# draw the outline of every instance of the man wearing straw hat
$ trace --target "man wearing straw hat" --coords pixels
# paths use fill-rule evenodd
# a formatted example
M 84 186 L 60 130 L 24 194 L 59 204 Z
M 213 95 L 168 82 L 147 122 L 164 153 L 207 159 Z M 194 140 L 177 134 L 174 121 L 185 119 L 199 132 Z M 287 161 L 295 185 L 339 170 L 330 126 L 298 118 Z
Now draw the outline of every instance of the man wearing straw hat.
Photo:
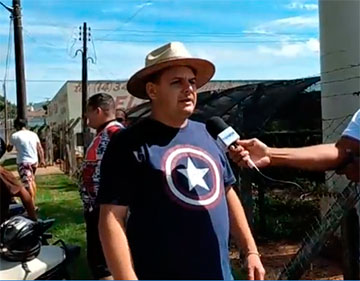
M 265 272 L 260 260 L 260 256 L 250 230 L 241 204 L 231 185 L 236 182 L 226 157 L 206 130 L 204 124 L 192 121 L 188 119 L 195 109 L 197 98 L 197 89 L 209 81 L 215 72 L 214 64 L 206 60 L 192 57 L 181 43 L 176 42 L 165 45 L 151 52 L 146 58 L 146 66 L 131 77 L 127 85 L 128 92 L 138 98 L 151 100 L 151 117 L 141 121 L 120 133 L 112 139 L 104 156 L 101 169 L 101 186 L 98 199 L 101 205 L 99 229 L 103 248 L 110 271 L 115 279 L 232 279 L 228 248 L 228 239 L 230 231 L 234 239 L 242 248 L 246 255 L 250 279 L 263 279 Z

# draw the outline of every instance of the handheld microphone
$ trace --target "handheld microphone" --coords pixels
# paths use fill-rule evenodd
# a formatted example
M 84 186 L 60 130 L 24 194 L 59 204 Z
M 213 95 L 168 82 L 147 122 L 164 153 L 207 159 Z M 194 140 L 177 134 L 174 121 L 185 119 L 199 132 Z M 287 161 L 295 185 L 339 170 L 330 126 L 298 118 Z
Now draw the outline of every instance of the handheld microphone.
M 209 133 L 216 141 L 223 150 L 227 152 L 230 146 L 234 145 L 235 147 L 237 146 L 236 141 L 241 138 L 237 133 L 232 127 L 225 123 L 223 119 L 217 116 L 216 116 L 209 119 L 206 123 L 206 128 Z M 295 186 L 303 191 L 303 188 L 298 184 L 294 182 L 274 179 L 262 173 L 252 160 L 250 157 L 247 163 L 250 168 L 254 168 L 261 176 L 270 181 L 275 182 L 282 184 L 288 184 Z
M 225 123 L 223 119 L 217 116 L 210 118 L 206 123 L 206 128 L 209 133 L 216 141 L 222 149 L 226 152 L 227 152 L 230 146 L 234 145 L 235 147 L 237 146 L 236 141 L 241 138 L 240 137 L 237 133 L 232 127 Z M 251 159 L 249 159 L 248 163 L 248 167 L 256 169 L 258 172 L 259 170 L 257 167 Z

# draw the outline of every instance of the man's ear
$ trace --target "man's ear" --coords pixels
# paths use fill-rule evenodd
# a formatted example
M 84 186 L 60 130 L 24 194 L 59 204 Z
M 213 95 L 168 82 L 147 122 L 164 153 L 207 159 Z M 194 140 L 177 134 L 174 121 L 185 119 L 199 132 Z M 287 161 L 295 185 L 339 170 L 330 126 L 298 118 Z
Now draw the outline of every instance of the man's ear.
M 156 85 L 152 82 L 147 82 L 146 85 L 146 90 L 147 94 L 151 100 L 152 100 L 156 99 L 157 95 Z

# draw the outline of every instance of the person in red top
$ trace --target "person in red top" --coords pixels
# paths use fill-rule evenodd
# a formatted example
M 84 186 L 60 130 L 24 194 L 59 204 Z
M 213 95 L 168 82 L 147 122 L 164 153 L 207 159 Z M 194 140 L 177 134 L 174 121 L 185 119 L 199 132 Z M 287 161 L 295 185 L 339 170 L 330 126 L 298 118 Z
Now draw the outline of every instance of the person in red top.
M 87 257 L 90 268 L 95 279 L 103 279 L 108 280 L 113 278 L 107 267 L 98 233 L 99 207 L 96 202 L 100 181 L 100 166 L 103 155 L 112 136 L 123 128 L 123 125 L 116 121 L 115 112 L 115 103 L 111 95 L 100 93 L 90 97 L 87 103 L 87 110 L 88 126 L 96 130 L 97 134 L 87 149 L 82 169 L 82 176 L 80 184 L 80 193 L 84 207 L 84 216 L 86 225 L 87 243 Z

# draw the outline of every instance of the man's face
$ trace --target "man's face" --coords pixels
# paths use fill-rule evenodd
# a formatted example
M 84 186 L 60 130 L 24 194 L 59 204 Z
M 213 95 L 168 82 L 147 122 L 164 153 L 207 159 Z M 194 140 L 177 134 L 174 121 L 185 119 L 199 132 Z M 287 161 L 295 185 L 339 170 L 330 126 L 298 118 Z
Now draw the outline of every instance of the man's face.
M 197 102 L 196 83 L 196 79 L 193 71 L 191 68 L 183 66 L 175 66 L 164 70 L 158 82 L 154 84 L 154 92 L 152 96 L 150 96 L 154 105 L 153 109 L 163 112 L 165 116 L 169 116 L 170 119 L 187 118 L 193 113 Z
M 100 115 L 101 111 L 100 107 L 94 108 L 91 106 L 87 106 L 86 116 L 87 118 L 87 122 L 88 126 L 94 129 L 97 129 L 100 125 L 101 127 L 101 119 Z

